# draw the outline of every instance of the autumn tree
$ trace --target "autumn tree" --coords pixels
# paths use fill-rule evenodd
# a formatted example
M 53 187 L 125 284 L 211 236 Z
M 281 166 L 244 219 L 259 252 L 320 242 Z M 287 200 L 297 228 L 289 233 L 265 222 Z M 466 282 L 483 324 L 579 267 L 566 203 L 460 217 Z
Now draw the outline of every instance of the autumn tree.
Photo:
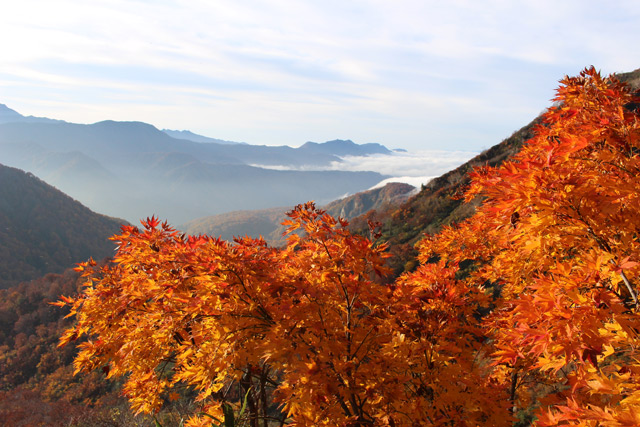
M 154 413 L 167 401 L 192 392 L 200 407 L 188 425 L 208 425 L 244 403 L 244 420 L 253 427 L 278 424 L 364 426 L 374 425 L 509 426 L 523 408 L 535 408 L 536 425 L 640 426 L 639 403 L 638 305 L 640 181 L 638 98 L 613 78 L 603 78 L 592 68 L 562 81 L 555 102 L 521 152 L 499 167 L 487 167 L 475 171 L 465 200 L 481 204 L 473 217 L 419 243 L 419 268 L 390 283 L 378 279 L 385 274 L 385 246 L 349 232 L 346 221 L 333 218 L 309 203 L 290 212 L 288 245 L 282 249 L 269 248 L 262 239 L 240 238 L 231 243 L 205 236 L 185 236 L 154 218 L 144 220 L 142 229 L 127 227 L 113 239 L 119 246 L 113 262 L 103 267 L 84 265 L 85 291 L 76 298 L 62 298 L 77 322 L 61 339 L 61 344 L 87 336 L 75 361 L 76 371 L 102 369 L 109 377 L 124 376 L 124 391 L 136 412 Z
M 562 80 L 554 105 L 547 112 L 533 139 L 525 144 L 521 152 L 498 168 L 489 167 L 476 171 L 466 198 L 482 197 L 484 201 L 474 216 L 465 222 L 421 243 L 422 258 L 436 255 L 447 264 L 466 262 L 472 265 L 467 274 L 467 283 L 490 283 L 502 292 L 496 308 L 485 323 L 496 349 L 491 356 L 501 375 L 498 381 L 511 381 L 511 400 L 515 409 L 528 406 L 532 395 L 539 395 L 536 425 L 640 426 L 639 339 L 638 301 L 640 190 L 640 124 L 637 108 L 638 98 L 613 78 L 603 78 L 591 67 L 576 77 Z
M 295 208 L 286 224 L 291 232 L 286 249 L 269 248 L 261 239 L 242 238 L 231 243 L 204 236 L 186 237 L 153 218 L 143 222 L 143 229 L 128 226 L 114 239 L 119 246 L 112 264 L 98 268 L 90 263 L 80 267 L 87 280 L 84 292 L 77 298 L 64 298 L 60 305 L 70 305 L 77 322 L 62 338 L 62 345 L 84 335 L 89 337 L 74 362 L 77 370 L 103 369 L 109 377 L 126 376 L 123 390 L 136 412 L 156 412 L 165 401 L 178 398 L 183 388 L 194 389 L 201 407 L 189 425 L 209 425 L 211 418 L 222 419 L 231 404 L 245 402 L 245 417 L 252 427 L 284 423 L 286 418 L 298 425 L 472 425 L 507 414 L 494 399 L 500 393 L 488 388 L 486 369 L 474 363 L 475 351 L 482 345 L 482 331 L 474 325 L 476 306 L 487 301 L 481 291 L 453 287 L 454 277 L 429 277 L 428 267 L 394 285 L 384 285 L 377 278 L 385 273 L 385 247 L 348 231 L 346 221 L 334 219 L 310 203 Z

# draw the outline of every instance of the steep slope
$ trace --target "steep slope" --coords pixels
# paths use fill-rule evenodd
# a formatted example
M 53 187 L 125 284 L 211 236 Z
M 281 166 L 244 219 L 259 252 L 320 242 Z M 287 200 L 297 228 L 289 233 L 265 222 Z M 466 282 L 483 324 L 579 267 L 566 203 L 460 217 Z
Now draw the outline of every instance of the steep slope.
M 59 272 L 91 257 L 101 259 L 113 254 L 113 243 L 106 239 L 118 231 L 123 221 L 97 214 L 34 176 L 18 169 L 8 167 L 0 164 L 0 288 L 5 288 L 22 281 L 29 280 L 49 272 Z
M 640 89 L 640 68 L 633 71 L 624 73 L 617 73 L 616 76 L 619 80 L 629 85 L 636 90 Z
M 405 183 L 391 182 L 382 187 L 360 192 L 348 197 L 337 200 L 321 207 L 334 217 L 341 217 L 349 220 L 365 213 L 371 210 L 377 210 L 396 206 L 405 201 L 413 194 L 416 188 L 411 185 Z
M 179 228 L 188 234 L 205 234 L 222 237 L 224 239 L 229 240 L 236 236 L 250 235 L 254 237 L 263 236 L 268 243 L 277 246 L 284 244 L 285 240 L 282 235 L 285 229 L 280 223 L 286 218 L 285 214 L 292 207 L 280 207 L 268 209 L 237 211 L 200 218 L 189 222 Z M 415 190 L 413 186 L 402 183 L 390 183 L 383 187 L 357 193 L 351 196 L 336 200 L 322 207 L 332 216 L 350 219 L 373 209 L 381 209 L 391 206 L 395 206 L 406 200 Z
M 389 261 L 397 275 L 405 270 L 410 270 L 416 265 L 415 260 L 416 252 L 413 247 L 425 233 L 434 234 L 444 225 L 459 221 L 471 215 L 474 210 L 473 204 L 464 204 L 456 198 L 469 183 L 468 173 L 476 166 L 499 164 L 519 150 L 523 142 L 533 136 L 533 127 L 538 123 L 537 119 L 497 145 L 485 151 L 459 167 L 431 181 L 422 188 L 420 192 L 401 205 L 377 210 L 372 210 L 361 216 L 353 219 L 350 226 L 353 231 L 363 234 L 369 233 L 368 220 L 381 223 L 382 241 L 387 242 L 394 257 Z
M 381 222 L 382 241 L 389 243 L 392 256 L 390 263 L 396 274 L 413 269 L 416 265 L 414 245 L 426 234 L 433 234 L 438 232 L 442 226 L 461 221 L 472 215 L 475 209 L 475 204 L 464 204 L 456 196 L 462 194 L 470 181 L 468 175 L 474 167 L 486 165 L 496 166 L 520 150 L 522 144 L 533 136 L 534 127 L 540 123 L 540 118 L 538 117 L 503 141 L 475 157 L 459 167 L 433 180 L 423 187 L 419 193 L 398 207 L 374 210 L 352 220 L 351 227 L 355 232 L 364 234 L 369 232 L 367 220 Z M 615 76 L 636 90 L 640 89 L 640 68 L 632 72 L 619 74 Z

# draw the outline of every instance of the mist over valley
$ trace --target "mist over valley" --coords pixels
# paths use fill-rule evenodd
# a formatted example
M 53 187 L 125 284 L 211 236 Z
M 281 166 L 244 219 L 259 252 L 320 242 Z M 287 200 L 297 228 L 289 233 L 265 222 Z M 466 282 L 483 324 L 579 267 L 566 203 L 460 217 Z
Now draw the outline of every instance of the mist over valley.
M 105 121 L 87 125 L 22 115 L 4 105 L 0 105 L 0 163 L 30 172 L 97 212 L 135 222 L 148 216 L 155 215 L 177 226 L 201 217 L 235 211 L 290 206 L 312 200 L 321 205 L 393 181 L 421 183 L 465 161 L 475 153 L 432 151 L 417 153 L 394 151 L 375 143 L 357 144 L 349 140 L 333 140 L 322 143 L 306 142 L 299 147 L 255 145 L 218 140 L 186 131 L 160 130 L 146 123 Z

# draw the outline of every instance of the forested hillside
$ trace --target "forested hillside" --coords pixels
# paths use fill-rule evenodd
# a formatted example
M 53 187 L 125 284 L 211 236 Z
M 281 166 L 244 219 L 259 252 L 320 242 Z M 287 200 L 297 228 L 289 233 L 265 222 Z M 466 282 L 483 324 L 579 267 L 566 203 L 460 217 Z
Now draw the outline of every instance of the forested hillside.
M 2 360 L 0 364 L 0 390 L 10 390 L 20 386 L 27 388 L 36 388 L 43 398 L 56 400 L 63 398 L 71 402 L 80 403 L 92 394 L 96 398 L 105 391 L 104 384 L 98 385 L 95 392 L 87 394 L 86 387 L 95 389 L 96 385 L 82 386 L 83 380 L 79 378 L 73 379 L 71 362 L 76 351 L 74 346 L 62 349 L 56 349 L 58 337 L 64 329 L 72 324 L 71 320 L 62 318 L 69 312 L 50 305 L 63 294 L 76 294 L 81 288 L 81 275 L 69 268 L 61 274 L 50 273 L 43 277 L 8 289 L 0 290 L 0 353 Z
M 80 291 L 83 283 L 79 273 L 70 268 L 59 274 L 50 274 L 8 289 L 0 289 L 0 419 L 3 426 L 76 426 L 80 427 L 99 426 L 146 426 L 153 422 L 149 418 L 141 417 L 134 419 L 120 393 L 119 384 L 107 381 L 103 372 L 96 372 L 90 375 L 74 376 L 73 359 L 77 352 L 76 344 L 59 348 L 58 341 L 64 330 L 73 324 L 72 319 L 64 318 L 69 311 L 50 305 L 62 295 L 74 295 Z
M 58 273 L 92 257 L 99 259 L 113 255 L 113 244 L 107 238 L 118 232 L 123 221 L 97 214 L 34 176 L 23 171 L 0 164 L 0 288 L 4 288 L 50 273 Z

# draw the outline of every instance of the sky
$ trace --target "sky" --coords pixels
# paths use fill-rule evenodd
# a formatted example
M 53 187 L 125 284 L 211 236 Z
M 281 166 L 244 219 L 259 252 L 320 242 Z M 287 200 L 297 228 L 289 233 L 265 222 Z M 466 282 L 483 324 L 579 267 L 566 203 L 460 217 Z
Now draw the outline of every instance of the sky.
M 606 74 L 640 68 L 640 5 L 639 1 L 541 0 L 530 1 L 334 0 L 155 0 L 0 0 L 0 102 L 25 115 L 43 116 L 84 124 L 103 120 L 144 121 L 162 129 L 189 130 L 209 137 L 255 144 L 299 146 L 307 141 L 321 142 L 338 138 L 417 151 L 425 150 L 480 151 L 499 143 L 548 107 L 560 79 L 592 65 Z

